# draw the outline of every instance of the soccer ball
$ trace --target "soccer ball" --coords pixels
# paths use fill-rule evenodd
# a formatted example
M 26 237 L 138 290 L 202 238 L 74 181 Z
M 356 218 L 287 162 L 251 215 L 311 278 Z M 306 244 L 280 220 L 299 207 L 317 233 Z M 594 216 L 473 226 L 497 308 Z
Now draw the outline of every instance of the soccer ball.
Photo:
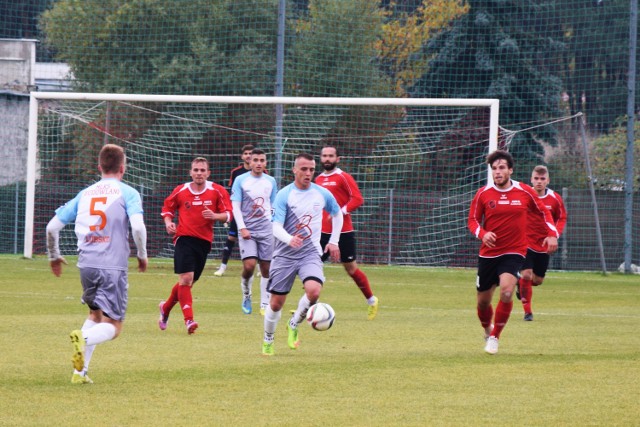
M 310 326 L 314 329 L 320 331 L 324 331 L 329 329 L 333 325 L 335 318 L 335 312 L 333 308 L 328 304 L 319 302 L 310 307 L 307 313 L 306 319 Z

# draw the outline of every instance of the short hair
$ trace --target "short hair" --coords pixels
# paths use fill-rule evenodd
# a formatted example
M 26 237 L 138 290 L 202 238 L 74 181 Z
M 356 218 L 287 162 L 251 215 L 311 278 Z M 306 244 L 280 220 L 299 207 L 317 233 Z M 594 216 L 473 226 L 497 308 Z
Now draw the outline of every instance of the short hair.
M 338 157 L 340 157 L 340 155 L 337 147 L 333 145 L 328 144 L 321 147 L 321 151 L 326 148 L 333 148 L 335 150 L 337 158 Z
M 511 170 L 514 165 L 514 160 L 511 154 L 504 150 L 496 150 L 487 156 L 486 163 L 490 166 L 496 161 L 501 159 L 506 160 L 508 166 Z
M 111 174 L 119 172 L 121 166 L 125 164 L 126 160 L 123 148 L 114 144 L 105 144 L 101 149 L 99 155 L 99 164 L 102 173 Z
M 205 157 L 199 156 L 197 157 L 196 157 L 192 160 L 191 164 L 201 162 L 205 163 L 207 165 L 207 169 L 209 169 L 209 164 L 208 160 Z
M 542 165 L 538 165 L 534 167 L 533 172 L 534 173 L 536 173 L 540 175 L 547 175 L 549 174 L 548 169 L 546 166 Z
M 247 144 L 242 147 L 241 153 L 244 153 L 246 151 L 250 151 L 254 150 L 255 147 L 254 146 L 250 144 Z
M 251 155 L 266 155 L 266 152 L 265 154 L 264 150 L 258 148 L 254 148 L 251 153 Z
M 313 155 L 310 154 L 305 152 L 301 152 L 296 156 L 295 161 L 296 161 L 301 158 L 308 160 L 313 161 L 314 159 Z

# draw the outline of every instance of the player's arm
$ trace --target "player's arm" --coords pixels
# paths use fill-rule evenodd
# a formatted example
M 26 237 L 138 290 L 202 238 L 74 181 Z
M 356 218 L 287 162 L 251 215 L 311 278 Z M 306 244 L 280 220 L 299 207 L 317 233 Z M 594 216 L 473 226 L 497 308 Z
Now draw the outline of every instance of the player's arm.
M 164 201 L 163 206 L 161 210 L 161 215 L 163 219 L 167 233 L 170 235 L 174 235 L 176 232 L 176 225 L 173 221 L 175 215 L 176 205 L 176 199 L 178 191 L 177 187 Z
M 277 193 L 273 206 L 274 214 L 273 213 L 272 223 L 273 237 L 294 248 L 301 248 L 303 241 L 299 236 L 294 236 L 285 231 L 284 224 L 286 218 L 288 193 L 286 189 Z
M 482 222 L 484 215 L 484 205 L 481 200 L 481 196 L 483 189 L 479 189 L 471 203 L 468 218 L 468 228 L 475 237 L 479 239 L 488 247 L 495 247 L 495 243 L 498 238 L 494 232 L 485 230 L 482 226 Z
M 226 214 L 225 216 L 217 220 L 225 223 L 230 221 L 234 218 L 233 213 L 233 206 L 232 206 L 229 193 L 221 186 L 219 188 L 221 195 L 218 199 L 219 208 L 218 212 Z
M 137 248 L 138 270 L 142 272 L 146 271 L 148 263 L 146 243 L 147 245 L 147 233 L 143 218 L 143 214 L 140 213 L 132 215 L 129 219 L 132 231 L 133 238 Z
M 247 228 L 243 218 L 242 209 L 242 202 L 236 200 L 232 200 L 233 216 L 236 222 L 238 231 L 239 231 L 243 239 L 250 239 L 251 236 L 249 231 Z
M 65 225 L 56 214 L 49 222 L 46 228 L 46 232 L 47 252 L 50 265 L 52 271 L 55 276 L 59 277 L 62 272 L 62 264 L 67 264 L 66 260 L 61 255 L 59 249 L 59 234 Z
M 555 221 L 555 225 L 559 236 L 562 235 L 566 225 L 567 219 L 567 212 L 564 204 L 562 199 L 556 194 L 557 207 L 554 212 L 553 216 Z
M 531 187 L 523 185 L 523 187 L 530 195 L 532 200 L 535 205 L 534 209 L 537 209 L 539 215 L 543 215 L 544 222 L 548 230 L 548 234 L 542 245 L 547 247 L 547 253 L 552 254 L 558 249 L 557 239 L 559 234 L 555 226 L 555 222 L 551 213 L 546 207 L 543 201 Z
M 320 187 L 323 191 L 325 198 L 325 205 L 324 210 L 331 216 L 332 224 L 332 231 L 328 242 L 325 248 L 325 253 L 328 252 L 332 259 L 336 262 L 340 260 L 339 241 L 344 220 L 342 211 L 335 198 L 329 191 Z
M 354 178 L 349 174 L 343 174 L 347 188 L 349 193 L 349 197 L 346 205 L 341 207 L 343 215 L 349 214 L 354 211 L 358 208 L 363 205 L 364 199 L 360 190 Z

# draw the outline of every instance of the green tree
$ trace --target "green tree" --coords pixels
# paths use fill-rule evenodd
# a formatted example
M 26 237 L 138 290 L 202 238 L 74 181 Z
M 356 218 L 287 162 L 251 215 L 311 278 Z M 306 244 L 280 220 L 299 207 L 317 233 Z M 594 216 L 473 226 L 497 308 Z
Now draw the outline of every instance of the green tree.
M 616 121 L 613 125 L 608 133 L 601 136 L 594 140 L 592 146 L 593 172 L 596 184 L 599 188 L 623 190 L 625 182 L 627 135 L 627 122 L 626 117 Z M 640 123 L 634 121 L 634 133 L 637 137 L 634 141 L 634 172 L 635 182 L 633 182 L 634 191 L 640 189 Z
M 406 5 L 397 5 L 393 3 L 386 9 L 385 14 L 386 18 L 381 36 L 375 43 L 379 63 L 382 68 L 393 80 L 395 96 L 406 97 L 406 89 L 414 84 L 427 71 L 428 58 L 420 54 L 424 46 L 432 35 L 449 25 L 451 21 L 468 12 L 468 5 L 462 0 L 424 0 L 411 10 L 406 12 Z
M 629 2 L 624 0 L 589 1 L 576 0 L 556 0 L 555 13 L 550 16 L 554 23 L 554 33 L 562 35 L 563 42 L 566 47 L 566 53 L 557 59 L 558 69 L 565 85 L 564 89 L 569 96 L 571 113 L 585 112 L 589 129 L 606 132 L 618 117 L 626 114 L 629 47 Z M 571 13 L 561 13 L 570 9 Z
M 274 84 L 277 17 L 277 0 L 222 0 L 213 2 L 208 0 L 177 1 L 159 0 L 61 0 L 43 15 L 41 23 L 45 31 L 47 44 L 56 50 L 58 59 L 69 63 L 77 83 L 85 90 L 101 92 L 212 95 L 228 95 L 263 96 L 272 94 Z
M 544 6 L 529 0 L 469 0 L 470 10 L 450 27 L 432 39 L 426 48 L 426 52 L 434 57 L 429 63 L 429 72 L 413 87 L 412 96 L 463 98 L 496 98 L 500 100 L 500 120 L 502 125 L 515 130 L 527 127 L 534 123 L 543 123 L 549 119 L 560 115 L 558 105 L 563 82 L 547 67 L 548 58 L 561 53 L 563 44 L 544 31 L 549 10 Z M 523 132 L 511 144 L 524 144 L 533 156 L 541 154 L 541 149 L 535 138 L 553 142 L 554 136 L 554 127 L 546 126 L 534 132 Z
M 296 95 L 330 97 L 383 97 L 392 95 L 392 82 L 379 68 L 374 61 L 377 55 L 375 44 L 382 34 L 383 20 L 383 11 L 376 2 L 368 0 L 310 0 L 307 11 L 297 19 L 288 71 L 289 75 L 290 87 Z

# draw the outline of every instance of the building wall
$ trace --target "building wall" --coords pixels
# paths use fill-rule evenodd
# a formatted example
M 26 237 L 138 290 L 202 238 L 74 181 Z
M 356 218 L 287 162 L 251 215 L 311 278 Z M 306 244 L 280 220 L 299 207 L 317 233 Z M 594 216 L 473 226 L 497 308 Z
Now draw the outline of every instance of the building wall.
M 26 164 L 28 141 L 28 129 L 29 97 L 25 95 L 17 95 L 0 93 L 0 187 L 17 182 L 25 181 L 26 177 Z

